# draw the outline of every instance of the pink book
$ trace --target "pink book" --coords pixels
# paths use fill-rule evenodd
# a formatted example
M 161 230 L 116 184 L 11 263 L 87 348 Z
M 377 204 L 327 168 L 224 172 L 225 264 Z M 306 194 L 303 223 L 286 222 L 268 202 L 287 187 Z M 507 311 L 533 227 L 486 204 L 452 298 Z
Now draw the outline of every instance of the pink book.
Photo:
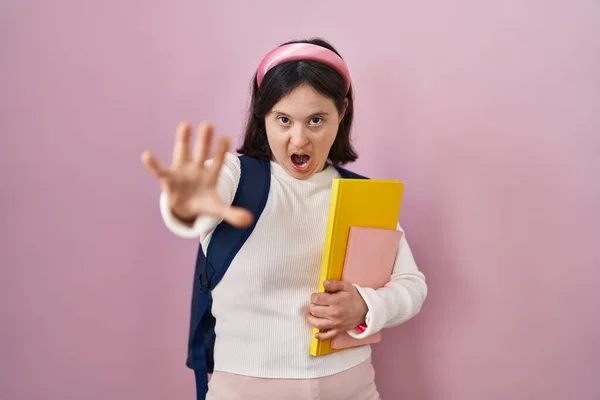
M 342 276 L 342 280 L 363 287 L 377 289 L 386 285 L 390 280 L 402 232 L 397 230 L 360 227 L 351 227 L 349 235 Z M 355 339 L 344 331 L 331 340 L 331 348 L 340 349 L 381 342 L 381 331 L 363 339 Z

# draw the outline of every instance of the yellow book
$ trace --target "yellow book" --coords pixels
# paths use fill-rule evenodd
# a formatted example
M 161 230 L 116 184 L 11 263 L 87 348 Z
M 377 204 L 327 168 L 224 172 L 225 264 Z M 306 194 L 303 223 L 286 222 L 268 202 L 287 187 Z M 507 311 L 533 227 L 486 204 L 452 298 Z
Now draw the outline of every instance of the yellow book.
M 351 226 L 388 229 L 397 229 L 404 184 L 396 180 L 346 179 L 333 179 L 323 256 L 318 291 L 324 292 L 323 283 L 327 280 L 341 280 L 349 232 Z M 319 331 L 314 327 L 310 345 L 310 355 L 315 356 L 320 356 L 343 350 L 331 348 L 331 340 L 320 341 L 313 336 Z

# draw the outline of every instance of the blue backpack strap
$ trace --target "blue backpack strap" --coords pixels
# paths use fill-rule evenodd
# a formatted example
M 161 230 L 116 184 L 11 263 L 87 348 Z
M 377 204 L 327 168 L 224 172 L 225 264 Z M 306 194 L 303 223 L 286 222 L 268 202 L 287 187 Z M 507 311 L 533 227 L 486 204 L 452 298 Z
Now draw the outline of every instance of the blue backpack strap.
M 271 173 L 269 161 L 243 155 L 240 158 L 241 173 L 240 180 L 232 205 L 244 208 L 252 212 L 254 219 L 252 225 L 243 229 L 237 228 L 224 221 L 215 228 L 205 255 L 201 244 L 197 252 L 192 299 L 190 328 L 188 344 L 188 356 L 186 365 L 194 370 L 196 379 L 197 396 L 198 400 L 204 399 L 208 388 L 207 374 L 213 372 L 214 365 L 215 319 L 211 312 L 212 304 L 212 297 L 211 290 L 220 282 L 232 261 L 252 232 L 265 206 L 269 194 Z
M 335 166 L 335 167 L 342 178 L 347 179 L 370 179 L 366 177 L 355 173 L 343 168 L 339 166 Z
M 207 250 L 208 274 L 211 289 L 217 285 L 224 275 L 228 267 L 254 229 L 267 202 L 270 186 L 270 163 L 264 160 L 243 155 L 240 156 L 241 172 L 240 181 L 232 205 L 244 208 L 252 212 L 254 219 L 252 225 L 244 229 L 236 228 L 225 222 L 219 224 L 216 228 Z

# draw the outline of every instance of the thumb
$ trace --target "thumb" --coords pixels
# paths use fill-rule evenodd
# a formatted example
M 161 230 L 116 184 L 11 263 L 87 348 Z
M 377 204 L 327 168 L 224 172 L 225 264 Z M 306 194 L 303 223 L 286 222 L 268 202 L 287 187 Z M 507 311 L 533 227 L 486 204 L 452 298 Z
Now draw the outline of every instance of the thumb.
M 253 221 L 253 216 L 251 212 L 243 208 L 239 207 L 233 207 L 229 206 L 224 209 L 222 217 L 227 222 L 233 226 L 240 228 L 245 228 L 251 225 Z
M 153 154 L 147 151 L 144 151 L 141 156 L 141 160 L 144 165 L 148 171 L 158 179 L 164 178 L 167 174 L 167 170 L 158 160 Z
M 328 280 L 324 282 L 324 288 L 326 292 L 333 293 L 343 291 L 351 291 L 353 287 L 352 284 L 342 281 Z

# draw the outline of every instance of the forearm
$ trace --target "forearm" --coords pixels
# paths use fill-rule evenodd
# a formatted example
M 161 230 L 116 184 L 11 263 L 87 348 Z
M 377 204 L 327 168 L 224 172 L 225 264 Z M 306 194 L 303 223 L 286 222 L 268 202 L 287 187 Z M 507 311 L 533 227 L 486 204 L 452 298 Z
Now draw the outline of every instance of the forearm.
M 419 272 L 414 273 L 393 276 L 391 281 L 384 287 L 379 289 L 365 288 L 358 287 L 359 292 L 367 304 L 368 310 L 365 320 L 367 326 L 364 337 L 379 331 L 384 328 L 392 327 L 408 321 L 419 313 L 426 298 L 427 294 L 427 286 L 423 274 Z
M 382 299 L 388 311 L 387 319 L 384 325 L 384 328 L 396 326 L 409 320 L 416 316 L 421 310 L 427 296 L 427 286 L 424 275 L 420 272 L 408 275 L 394 279 L 385 287 L 377 291 L 377 295 Z

